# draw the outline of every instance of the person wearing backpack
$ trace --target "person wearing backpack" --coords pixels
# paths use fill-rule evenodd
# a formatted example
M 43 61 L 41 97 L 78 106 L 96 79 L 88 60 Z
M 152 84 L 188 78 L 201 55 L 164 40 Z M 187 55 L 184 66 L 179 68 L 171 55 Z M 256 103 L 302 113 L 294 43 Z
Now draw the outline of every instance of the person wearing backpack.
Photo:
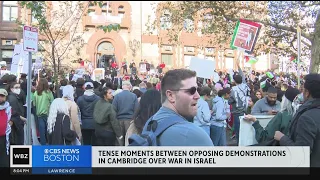
M 305 81 L 303 93 L 304 100 L 304 104 L 300 106 L 300 107 L 294 116 L 291 122 L 289 129 L 289 135 L 287 136 L 280 131 L 276 131 L 274 137 L 275 140 L 279 141 L 280 146 L 310 146 L 310 167 L 320 167 L 320 105 L 320 74 L 309 74 L 305 76 Z
M 213 143 L 207 133 L 197 125 L 192 122 L 197 113 L 197 101 L 199 100 L 200 96 L 197 90 L 196 72 L 186 69 L 175 69 L 167 72 L 164 76 L 161 82 L 161 96 L 162 106 L 157 113 L 148 120 L 145 125 L 141 134 L 141 135 L 133 134 L 129 139 L 129 146 L 213 146 Z
M 144 126 L 148 119 L 156 113 L 161 107 L 161 95 L 159 91 L 152 89 L 154 90 L 147 90 L 142 96 L 137 110 L 135 113 L 133 120 L 130 125 L 126 133 L 125 140 L 125 146 L 128 146 L 129 142 L 128 140 L 131 135 L 134 134 L 141 134 L 142 131 Z
M 228 104 L 232 106 L 231 112 L 233 116 L 234 127 L 235 135 L 236 133 L 237 145 L 239 142 L 239 137 L 240 121 L 239 117 L 244 115 L 247 112 L 248 104 L 250 96 L 250 89 L 246 83 L 245 76 L 245 75 L 240 67 L 239 62 L 237 59 L 237 63 L 239 74 L 235 75 L 234 76 L 233 78 L 236 85 L 237 86 L 232 87 L 231 93 L 230 97 L 228 101 Z

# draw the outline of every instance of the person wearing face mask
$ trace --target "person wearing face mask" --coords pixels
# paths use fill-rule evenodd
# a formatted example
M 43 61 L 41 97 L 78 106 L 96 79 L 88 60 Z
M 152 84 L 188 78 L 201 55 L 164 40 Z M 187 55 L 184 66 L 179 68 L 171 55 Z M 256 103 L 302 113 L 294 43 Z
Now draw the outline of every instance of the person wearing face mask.
M 11 126 L 12 130 L 11 135 L 11 144 L 19 145 L 23 145 L 24 143 L 24 126 L 26 123 L 26 118 L 22 117 L 24 116 L 24 108 L 23 106 L 24 104 L 19 95 L 21 91 L 20 84 L 14 82 L 10 84 L 9 89 L 8 101 L 10 105 L 12 108 L 12 114 L 11 119 L 9 122 Z
M 11 127 L 9 124 L 9 122 L 11 118 L 11 107 L 9 103 L 9 102 L 6 101 L 6 99 L 8 95 L 7 91 L 4 89 L 0 89 L 0 160 L 0 167 L 9 167 L 9 147 L 10 143 L 9 139 L 11 131 Z
M 301 105 L 293 118 L 289 127 L 289 135 L 286 135 L 279 131 L 276 131 L 274 137 L 275 140 L 279 141 L 280 146 L 310 146 L 310 167 L 320 167 L 320 117 L 320 74 L 309 74 L 305 76 L 305 80 L 303 94 L 303 99 L 304 103 Z

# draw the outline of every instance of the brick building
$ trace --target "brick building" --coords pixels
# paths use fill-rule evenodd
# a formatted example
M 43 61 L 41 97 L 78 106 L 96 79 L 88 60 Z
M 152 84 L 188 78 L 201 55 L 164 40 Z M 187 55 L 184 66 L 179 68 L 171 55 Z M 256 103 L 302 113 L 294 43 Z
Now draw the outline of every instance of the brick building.
M 208 40 L 213 37 L 203 37 L 196 32 L 189 32 L 187 26 L 193 26 L 195 22 L 190 22 L 186 23 L 185 30 L 179 34 L 181 45 L 177 46 L 170 44 L 166 35 L 166 30 L 171 24 L 164 19 L 165 14 L 160 14 L 155 10 L 160 1 L 147 2 L 137 1 L 112 1 L 107 9 L 107 2 L 101 8 L 98 6 L 89 6 L 89 13 L 82 18 L 77 29 L 82 35 L 84 45 L 77 54 L 75 48 L 68 50 L 70 54 L 74 54 L 72 58 L 82 58 L 92 63 L 94 67 L 99 67 L 114 55 L 119 64 L 124 58 L 129 62 L 134 61 L 138 64 L 141 59 L 145 59 L 156 66 L 161 62 L 165 62 L 170 68 L 187 67 L 190 61 L 193 56 L 203 57 L 208 59 L 215 60 L 217 69 L 226 69 L 235 68 L 234 58 L 237 56 L 237 51 L 229 50 L 229 44 L 224 45 L 224 48 L 219 49 L 215 46 L 209 45 Z M 14 18 L 19 18 L 26 23 L 32 24 L 34 20 L 30 12 L 18 7 L 17 1 L 1 1 L 1 6 L 0 10 L 1 14 L 0 29 L 1 46 L 0 50 L 1 54 L 1 59 L 11 63 L 11 61 L 14 44 L 22 38 L 21 33 L 12 31 L 17 25 Z M 95 28 L 104 23 L 108 12 L 108 18 L 121 19 L 121 28 L 118 32 L 112 31 L 106 33 Z M 259 62 L 252 67 L 257 70 L 264 70 L 273 68 L 270 55 L 261 55 Z M 159 21 L 160 26 L 160 30 L 152 35 L 146 34 L 147 28 L 146 24 L 150 21 Z M 59 2 L 49 1 L 51 11 L 57 11 L 61 10 Z M 77 66 L 77 64 L 70 63 L 73 59 L 67 57 L 62 64 Z M 251 66 L 241 61 L 241 65 L 249 69 Z M 42 36 L 39 40 L 44 40 Z

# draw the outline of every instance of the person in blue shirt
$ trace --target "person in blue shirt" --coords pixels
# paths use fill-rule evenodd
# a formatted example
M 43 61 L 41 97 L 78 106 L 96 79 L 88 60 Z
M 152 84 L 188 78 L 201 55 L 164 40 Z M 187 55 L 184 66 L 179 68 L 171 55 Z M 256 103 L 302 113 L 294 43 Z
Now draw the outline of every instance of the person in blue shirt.
M 197 105 L 198 111 L 197 109 L 197 114 L 194 118 L 193 122 L 200 127 L 210 136 L 210 123 L 211 113 L 209 108 L 209 104 L 206 101 L 210 99 L 211 89 L 211 88 L 210 88 L 206 86 L 199 88 L 200 99 L 198 101 Z
M 229 88 L 223 88 L 225 89 L 219 91 L 217 96 L 212 100 L 213 104 L 213 108 L 212 110 L 213 112 L 211 116 L 211 121 L 210 132 L 212 141 L 215 146 L 225 146 L 227 145 L 226 136 L 226 128 L 227 124 L 226 120 L 230 117 L 230 109 L 228 104 L 226 100 L 230 97 L 231 91 Z
M 162 106 L 157 113 L 153 116 L 153 120 L 161 121 L 170 119 L 175 118 L 180 118 L 181 122 L 171 126 L 162 133 L 158 138 L 158 145 L 163 146 L 214 146 L 210 138 L 207 133 L 196 124 L 192 123 L 193 119 L 197 114 L 197 103 L 200 97 L 200 96 L 197 90 L 196 72 L 186 69 L 175 69 L 167 72 L 164 76 L 161 82 L 161 96 Z

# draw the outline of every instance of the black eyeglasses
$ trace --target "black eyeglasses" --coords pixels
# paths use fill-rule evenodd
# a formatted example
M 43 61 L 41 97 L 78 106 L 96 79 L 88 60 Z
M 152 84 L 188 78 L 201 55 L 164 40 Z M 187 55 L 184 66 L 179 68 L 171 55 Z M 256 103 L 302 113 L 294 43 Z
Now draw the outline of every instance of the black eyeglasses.
M 196 93 L 197 89 L 197 87 L 192 87 L 188 89 L 184 89 L 172 90 L 173 91 L 177 91 L 184 90 L 189 93 L 191 94 L 189 95 L 194 95 Z

